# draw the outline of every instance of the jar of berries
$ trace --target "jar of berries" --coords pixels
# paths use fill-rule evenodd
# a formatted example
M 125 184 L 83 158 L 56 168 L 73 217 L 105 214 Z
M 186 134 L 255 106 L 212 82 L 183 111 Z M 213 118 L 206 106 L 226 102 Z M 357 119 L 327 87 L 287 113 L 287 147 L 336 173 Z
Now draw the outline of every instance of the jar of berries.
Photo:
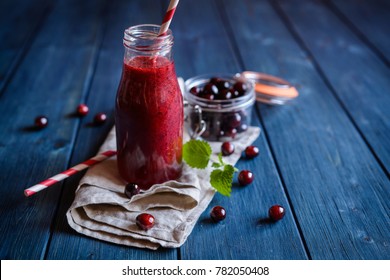
M 193 137 L 200 136 L 206 140 L 211 141 L 229 141 L 239 139 L 248 128 L 251 122 L 252 109 L 255 102 L 254 83 L 239 74 L 207 74 L 194 77 L 185 81 L 185 99 L 188 104 L 187 120 L 188 125 Z

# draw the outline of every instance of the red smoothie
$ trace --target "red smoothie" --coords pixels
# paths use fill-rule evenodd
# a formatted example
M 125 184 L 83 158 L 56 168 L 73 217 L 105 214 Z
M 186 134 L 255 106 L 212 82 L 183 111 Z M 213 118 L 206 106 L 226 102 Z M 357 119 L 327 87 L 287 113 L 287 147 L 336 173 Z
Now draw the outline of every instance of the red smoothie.
M 136 56 L 124 62 L 122 75 L 117 94 L 116 105 L 116 114 L 115 118 L 117 138 L 117 154 L 119 173 L 125 181 L 138 184 L 142 189 L 147 189 L 154 184 L 176 179 L 180 176 L 182 155 L 183 113 L 183 102 L 181 92 L 178 84 L 173 61 L 163 57 Z

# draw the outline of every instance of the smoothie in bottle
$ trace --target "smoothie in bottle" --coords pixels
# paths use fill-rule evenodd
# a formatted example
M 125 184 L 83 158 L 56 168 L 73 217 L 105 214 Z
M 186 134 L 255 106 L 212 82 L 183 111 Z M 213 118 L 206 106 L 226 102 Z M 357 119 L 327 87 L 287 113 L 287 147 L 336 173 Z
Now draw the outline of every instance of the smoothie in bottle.
M 126 182 L 136 183 L 143 189 L 148 189 L 154 184 L 176 179 L 181 175 L 183 120 L 183 100 L 177 80 L 171 49 L 173 44 L 173 37 L 170 30 L 162 36 L 156 37 L 160 27 L 156 25 L 137 25 L 126 30 L 124 39 L 125 53 L 122 75 L 117 94 L 115 120 L 117 140 L 117 156 L 119 173 Z

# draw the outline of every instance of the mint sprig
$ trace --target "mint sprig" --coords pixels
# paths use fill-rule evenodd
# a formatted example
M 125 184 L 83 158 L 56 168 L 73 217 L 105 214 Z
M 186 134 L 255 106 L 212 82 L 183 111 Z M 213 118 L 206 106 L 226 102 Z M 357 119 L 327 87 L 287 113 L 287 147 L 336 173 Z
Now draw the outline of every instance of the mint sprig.
M 204 169 L 208 166 L 212 152 L 210 145 L 205 141 L 193 139 L 184 144 L 183 149 L 183 159 L 189 166 L 193 168 Z M 213 162 L 211 166 L 215 169 L 210 173 L 210 182 L 211 186 L 217 190 L 221 194 L 226 196 L 230 196 L 232 183 L 233 181 L 234 172 L 239 170 L 231 165 L 224 163 L 221 152 L 218 155 L 218 162 Z

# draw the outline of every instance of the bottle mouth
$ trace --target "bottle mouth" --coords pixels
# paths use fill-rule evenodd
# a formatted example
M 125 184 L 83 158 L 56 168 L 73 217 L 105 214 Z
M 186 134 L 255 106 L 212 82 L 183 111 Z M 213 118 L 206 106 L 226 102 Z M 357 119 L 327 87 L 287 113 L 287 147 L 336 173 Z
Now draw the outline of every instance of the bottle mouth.
M 163 34 L 159 36 L 158 35 L 160 29 L 160 25 L 148 24 L 142 24 L 127 28 L 124 32 L 124 36 L 123 41 L 124 46 L 132 49 L 144 51 L 158 51 L 172 48 L 173 42 L 173 38 L 172 31 L 169 29 Z

